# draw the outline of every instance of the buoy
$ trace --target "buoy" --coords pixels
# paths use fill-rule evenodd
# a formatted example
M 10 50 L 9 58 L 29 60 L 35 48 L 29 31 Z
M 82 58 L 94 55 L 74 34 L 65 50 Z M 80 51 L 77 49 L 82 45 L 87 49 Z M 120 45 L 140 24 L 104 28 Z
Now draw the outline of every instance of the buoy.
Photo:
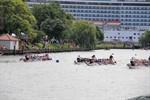
M 59 60 L 56 60 L 57 63 L 59 63 Z

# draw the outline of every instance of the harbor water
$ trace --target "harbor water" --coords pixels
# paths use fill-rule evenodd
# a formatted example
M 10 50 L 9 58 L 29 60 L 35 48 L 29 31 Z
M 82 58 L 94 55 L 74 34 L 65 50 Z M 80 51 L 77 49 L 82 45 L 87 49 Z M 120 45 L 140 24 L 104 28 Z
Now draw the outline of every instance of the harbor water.
M 142 67 L 135 69 L 130 69 L 126 66 L 129 62 L 132 56 L 139 59 L 147 59 L 150 55 L 150 50 L 118 50 L 113 49 L 109 50 L 101 50 L 77 52 L 50 53 L 49 52 L 49 56 L 53 59 L 49 61 L 25 62 L 19 61 L 19 59 L 25 57 L 22 55 L 12 56 L 0 56 L 0 100 L 126 100 L 134 97 L 146 95 L 150 95 L 150 67 Z M 74 62 L 79 54 L 82 57 L 90 57 L 94 55 L 98 58 L 108 58 L 113 52 L 114 58 L 118 63 L 115 65 L 102 65 L 88 66 L 85 64 L 75 65 Z

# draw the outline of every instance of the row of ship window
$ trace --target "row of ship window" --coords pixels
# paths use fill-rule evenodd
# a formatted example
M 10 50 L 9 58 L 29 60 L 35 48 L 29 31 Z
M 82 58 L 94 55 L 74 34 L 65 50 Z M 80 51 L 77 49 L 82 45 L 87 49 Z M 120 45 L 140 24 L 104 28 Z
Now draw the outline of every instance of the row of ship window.
M 110 38 L 118 39 L 116 38 L 121 39 L 121 38 L 124 39 L 130 39 L 130 37 L 119 37 L 113 36 L 115 37 L 110 36 Z M 136 39 L 136 37 L 133 37 L 133 39 Z M 107 35 L 106 38 L 109 38 Z
M 75 9 L 77 10 L 73 9 L 64 9 L 68 12 L 77 12 L 90 13 L 106 13 L 111 14 L 109 13 L 118 14 L 150 14 L 150 11 L 113 11 L 99 10 L 85 10 Z
M 102 7 L 88 6 L 71 6 L 65 5 L 61 5 L 62 8 L 77 8 L 90 9 L 108 9 L 113 10 L 111 9 L 118 10 L 150 10 L 150 7 L 139 7 L 141 6 L 137 7 Z M 108 6 L 107 4 L 106 6 Z
M 150 23 L 121 23 L 121 25 L 130 25 L 143 26 L 150 26 Z
M 76 5 L 82 5 L 83 6 L 83 5 L 86 5 L 89 6 L 89 5 L 92 5 L 93 6 L 95 5 L 95 6 L 100 6 L 100 5 L 107 6 L 109 5 L 109 6 L 138 6 L 139 7 L 139 6 L 150 6 L 150 4 L 149 3 L 113 3 L 113 2 L 108 2 L 106 3 L 106 2 L 77 2 L 76 1 L 74 2 L 70 0 L 70 1 L 60 1 L 59 3 L 65 5 L 69 4 L 69 5 L 71 4 L 71 5 L 76 4 Z M 99 0 L 98 0 L 99 1 Z M 105 0 L 106 1 L 106 0 Z M 107 1 L 108 1 L 108 0 Z M 109 1 L 110 1 L 110 0 Z
M 148 15 L 112 15 L 106 14 L 108 15 L 96 14 L 74 14 L 72 15 L 77 16 L 90 17 L 116 17 L 121 18 L 119 17 L 125 18 L 150 18 L 150 14 Z M 140 19 L 142 20 L 144 19 Z
M 140 35 L 140 33 L 133 33 L 133 35 Z M 144 33 L 141 33 L 142 36 Z M 120 35 L 120 33 L 117 34 Z
M 111 38 L 118 39 L 116 38 L 121 39 L 121 38 L 124 39 L 130 39 L 132 37 L 125 37 L 117 36 L 119 37 L 115 36 L 114 37 L 110 36 L 111 37 L 106 36 L 105 38 Z M 132 35 L 140 35 L 140 33 L 135 33 Z M 133 39 L 139 38 L 137 37 L 133 37 Z M 117 34 L 120 35 L 120 33 Z M 142 32 L 141 36 L 143 34 Z

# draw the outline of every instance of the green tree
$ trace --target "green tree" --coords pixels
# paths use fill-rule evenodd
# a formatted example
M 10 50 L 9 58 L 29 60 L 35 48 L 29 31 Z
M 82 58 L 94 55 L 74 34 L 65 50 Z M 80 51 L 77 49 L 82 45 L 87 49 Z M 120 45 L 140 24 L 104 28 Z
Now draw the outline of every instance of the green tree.
M 4 20 L 3 13 L 4 15 L 3 11 L 3 7 L 4 6 L 0 5 L 0 30 L 3 30 L 3 26 L 4 22 L 2 21 Z
M 31 37 L 36 37 L 36 34 L 34 32 L 33 27 L 36 23 L 36 19 L 35 18 L 32 14 L 30 10 L 25 3 L 21 0 L 0 0 L 0 5 L 1 11 L 0 9 L 1 13 L 0 16 L 1 16 L 0 18 L 4 20 L 1 26 L 0 31 L 4 33 L 8 32 L 9 33 L 13 32 L 17 34 L 18 36 L 20 32 L 24 32 L 25 33 Z
M 68 21 L 65 21 L 65 29 L 62 33 L 62 38 L 69 40 L 70 40 L 71 36 L 71 34 L 73 31 L 73 16 L 71 14 L 67 14 L 66 17 L 68 19 L 64 19 Z
M 41 27 L 41 28 L 48 36 L 52 38 L 53 37 L 60 38 L 62 34 L 61 35 L 62 32 L 65 28 L 65 26 L 63 22 L 59 19 L 53 19 L 53 20 L 49 18 L 47 19 L 46 20 L 42 22 Z
M 44 31 L 49 37 L 51 37 L 55 36 L 55 38 L 60 38 L 61 36 L 65 36 L 61 34 L 65 32 L 62 31 L 66 30 L 68 23 L 72 23 L 73 17 L 72 15 L 67 13 L 62 9 L 60 7 L 58 3 L 50 2 L 52 3 L 46 4 L 34 5 L 32 9 L 32 12 L 35 17 L 37 20 L 38 29 L 40 29 Z
M 83 20 L 79 20 L 74 23 L 72 38 L 79 46 L 83 48 L 94 49 L 96 46 L 96 32 L 97 32 L 96 28 L 94 24 L 88 21 Z
M 96 26 L 96 37 L 98 41 L 103 41 L 104 37 L 104 35 L 98 26 Z
M 46 36 L 44 32 L 40 30 L 35 30 L 35 33 L 37 33 L 37 37 L 35 38 L 33 42 L 36 43 L 40 42 L 44 39 L 42 38 Z
M 146 30 L 148 31 L 145 31 L 143 35 L 139 38 L 139 42 L 144 46 L 150 46 L 150 30 Z
M 68 23 L 65 28 L 65 29 L 62 34 L 62 38 L 69 40 L 70 40 L 73 32 L 73 23 Z

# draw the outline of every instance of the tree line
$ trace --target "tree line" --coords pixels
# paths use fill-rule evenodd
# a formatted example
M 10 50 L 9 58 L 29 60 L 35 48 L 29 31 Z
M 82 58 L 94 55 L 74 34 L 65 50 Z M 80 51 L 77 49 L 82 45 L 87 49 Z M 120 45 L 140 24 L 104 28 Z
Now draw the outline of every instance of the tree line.
M 61 9 L 59 4 L 57 3 L 52 2 L 48 4 L 43 4 L 33 5 L 33 8 L 29 9 L 23 0 L 0 0 L 0 33 L 14 33 L 18 36 L 20 36 L 20 33 L 23 32 L 29 37 L 30 42 L 35 43 L 35 42 L 39 42 L 42 38 L 43 36 L 47 35 L 49 39 L 54 37 L 57 39 L 67 39 L 67 40 L 75 42 L 79 47 L 92 49 L 96 47 L 96 43 L 99 41 L 103 41 L 104 37 L 104 35 L 100 29 L 91 22 L 89 21 L 83 20 L 79 20 L 75 21 L 73 15 L 70 14 Z M 140 43 L 144 45 L 150 45 L 149 43 L 149 39 L 147 39 L 150 35 L 150 31 L 146 31 L 144 35 L 140 38 Z

